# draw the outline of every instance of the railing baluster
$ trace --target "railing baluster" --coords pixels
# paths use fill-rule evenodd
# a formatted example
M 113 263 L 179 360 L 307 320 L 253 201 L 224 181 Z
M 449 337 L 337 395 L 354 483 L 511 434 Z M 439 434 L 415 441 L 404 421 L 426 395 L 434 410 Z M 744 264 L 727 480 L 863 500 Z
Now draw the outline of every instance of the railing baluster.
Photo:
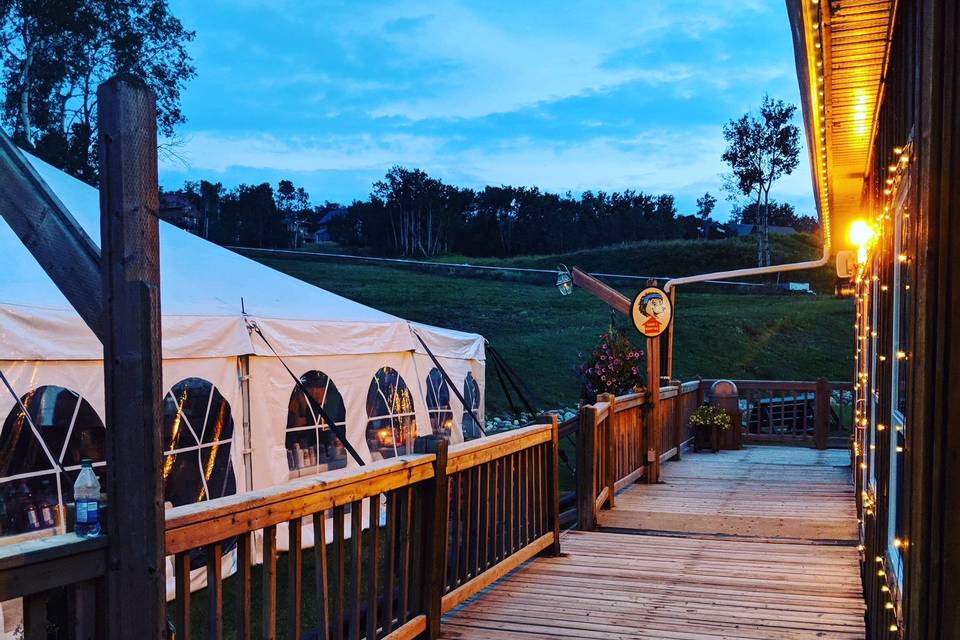
M 288 629 L 288 639 L 299 640 L 301 636 L 302 608 L 302 557 L 301 553 L 302 541 L 302 521 L 299 519 L 288 522 L 288 596 L 289 602 L 287 615 Z
M 377 614 L 380 582 L 379 581 L 379 533 L 380 525 L 379 521 L 380 505 L 380 500 L 379 496 L 370 497 L 369 544 L 367 594 L 367 640 L 373 640 L 377 637 L 378 621 Z
M 412 580 L 411 568 L 411 556 L 413 525 L 413 506 L 412 502 L 413 494 L 412 486 L 404 489 L 402 494 L 401 511 L 402 515 L 400 548 L 401 556 L 401 579 L 400 608 L 398 612 L 398 621 L 401 626 L 409 617 L 409 593 Z
M 386 579 L 383 614 L 383 621 L 384 635 L 388 634 L 393 630 L 394 606 L 394 595 L 396 587 L 395 577 L 397 572 L 397 538 L 399 534 L 396 524 L 397 514 L 397 492 L 394 490 L 387 493 L 386 512 L 386 530 L 385 534 L 386 544 L 386 557 L 385 561 Z
M 218 542 L 205 547 L 207 562 L 207 570 L 206 574 L 207 580 L 208 606 L 208 625 L 207 638 L 218 640 L 223 639 L 223 594 L 221 557 L 222 553 L 222 544 Z
M 343 505 L 333 507 L 333 542 L 331 551 L 333 556 L 332 560 L 333 576 L 333 606 L 330 624 L 332 639 L 341 640 L 343 635 L 345 600 L 345 557 L 344 539 L 345 519 L 345 510 Z
M 471 554 L 471 569 L 473 577 L 479 575 L 481 537 L 482 527 L 481 517 L 482 511 L 482 478 L 481 474 L 482 466 L 478 466 L 471 470 L 474 476 L 473 481 L 474 494 L 473 505 L 474 516 L 473 539 Z
M 312 515 L 314 543 L 313 551 L 317 601 L 319 634 L 320 640 L 328 640 L 330 625 L 329 598 L 329 582 L 326 534 L 326 511 L 321 511 Z
M 175 554 L 174 561 L 175 584 L 176 598 L 176 609 L 175 618 L 176 636 L 178 640 L 190 640 L 192 634 L 191 623 L 191 588 L 190 581 L 191 561 L 189 552 Z
M 351 601 L 350 636 L 352 640 L 359 640 L 361 633 L 361 624 L 360 615 L 361 607 L 362 559 L 362 553 L 363 547 L 362 542 L 363 530 L 362 523 L 363 501 L 356 501 L 351 504 L 351 565 L 352 577 L 351 584 L 352 588 Z
M 464 583 L 470 578 L 469 555 L 469 549 L 472 536 L 471 528 L 472 522 L 472 476 L 468 472 L 459 474 L 458 475 L 461 481 L 462 502 L 460 506 L 463 519 L 463 527 L 461 533 L 461 539 L 458 548 L 458 562 L 460 567 L 461 575 L 460 584 Z
M 524 546 L 532 540 L 533 530 L 533 496 L 532 489 L 533 485 L 532 470 L 532 448 L 527 448 L 522 452 L 522 456 L 524 464 L 523 485 L 523 489 L 525 500 L 524 521 Z
M 493 511 L 493 493 L 492 486 L 493 468 L 494 462 L 490 461 L 483 466 L 482 474 L 483 478 L 483 494 L 482 498 L 483 504 L 483 534 L 480 539 L 480 565 L 482 570 L 486 570 L 490 565 L 490 538 L 492 531 L 490 524 L 490 517 Z
M 237 547 L 236 554 L 237 562 L 236 579 L 238 587 L 237 592 L 236 612 L 237 616 L 236 631 L 238 640 L 249 640 L 252 634 L 251 621 L 251 533 L 243 533 L 237 537 Z
M 23 610 L 24 621 L 23 634 L 24 640 L 47 640 L 48 636 L 47 606 L 48 596 L 48 592 L 39 592 L 24 597 Z
M 276 636 L 277 590 L 277 560 L 276 537 L 276 526 L 272 525 L 263 528 L 263 560 L 262 583 L 262 636 L 264 640 L 273 640 Z

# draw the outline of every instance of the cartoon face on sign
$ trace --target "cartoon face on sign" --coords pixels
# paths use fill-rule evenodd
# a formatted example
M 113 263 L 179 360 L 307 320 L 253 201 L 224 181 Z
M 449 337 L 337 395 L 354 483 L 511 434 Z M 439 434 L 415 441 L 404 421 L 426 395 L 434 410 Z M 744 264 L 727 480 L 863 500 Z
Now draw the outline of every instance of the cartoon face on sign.
M 672 318 L 672 308 L 669 298 L 665 292 L 657 287 L 648 287 L 637 294 L 633 302 L 632 311 L 633 322 L 637 330 L 649 338 L 657 337 L 666 330 Z

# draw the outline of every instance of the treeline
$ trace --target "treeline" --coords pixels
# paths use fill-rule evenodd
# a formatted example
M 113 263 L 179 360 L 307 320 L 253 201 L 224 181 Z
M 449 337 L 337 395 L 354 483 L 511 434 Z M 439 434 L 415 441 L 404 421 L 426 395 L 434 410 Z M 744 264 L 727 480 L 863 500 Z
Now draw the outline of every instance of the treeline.
M 374 185 L 369 198 L 344 207 L 334 203 L 314 206 L 305 190 L 284 179 L 277 185 L 241 185 L 227 192 L 220 184 L 188 182 L 182 191 L 162 195 L 161 203 L 175 194 L 197 212 L 180 224 L 216 242 L 228 245 L 280 248 L 296 247 L 319 240 L 328 240 L 380 256 L 431 257 L 453 252 L 471 256 L 507 256 L 564 252 L 638 240 L 721 238 L 735 232 L 731 224 L 721 224 L 709 218 L 717 200 L 708 194 L 698 199 L 696 214 L 679 214 L 672 194 L 655 195 L 631 190 L 610 193 L 587 191 L 578 197 L 541 191 L 538 187 L 490 186 L 477 190 L 449 185 L 420 170 L 396 166 Z M 797 215 L 789 204 L 773 204 L 770 224 L 794 227 L 799 231 L 816 231 L 815 219 Z M 754 224 L 757 216 L 754 205 L 734 210 L 731 223 Z
M 640 239 L 697 237 L 703 221 L 693 216 L 679 216 L 672 196 L 629 191 L 620 193 L 586 192 L 579 198 L 542 191 L 538 187 L 489 186 L 477 191 L 445 184 L 419 170 L 394 167 L 378 182 L 367 200 L 354 202 L 344 215 L 330 222 L 330 239 L 342 244 L 365 249 L 380 255 L 427 257 L 453 252 L 477 256 L 509 256 L 533 253 L 557 252 Z

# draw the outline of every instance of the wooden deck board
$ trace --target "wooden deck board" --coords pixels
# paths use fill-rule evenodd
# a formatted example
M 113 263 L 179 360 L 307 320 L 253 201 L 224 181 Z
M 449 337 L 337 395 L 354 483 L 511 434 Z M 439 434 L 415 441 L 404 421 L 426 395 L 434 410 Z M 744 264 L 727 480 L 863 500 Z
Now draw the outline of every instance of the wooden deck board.
M 849 456 L 843 452 L 774 447 L 750 447 L 738 452 L 690 454 L 663 467 L 663 485 L 632 485 L 618 495 L 616 508 L 601 514 L 600 524 L 616 530 L 564 533 L 561 558 L 536 558 L 446 615 L 442 628 L 443 639 L 495 640 L 535 638 L 636 639 L 668 638 L 677 640 L 849 638 L 864 638 L 862 587 L 860 583 L 852 484 L 849 479 Z

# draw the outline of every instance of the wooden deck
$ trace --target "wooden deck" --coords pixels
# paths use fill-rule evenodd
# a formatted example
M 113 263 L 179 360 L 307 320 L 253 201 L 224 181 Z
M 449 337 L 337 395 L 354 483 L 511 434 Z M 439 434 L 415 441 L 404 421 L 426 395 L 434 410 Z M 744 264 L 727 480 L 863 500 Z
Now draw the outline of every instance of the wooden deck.
M 864 638 L 863 605 L 856 541 L 856 520 L 848 452 L 781 447 L 749 447 L 740 451 L 692 454 L 664 466 L 662 485 L 633 485 L 617 495 L 615 509 L 601 513 L 599 532 L 569 531 L 563 536 L 561 558 L 536 558 L 447 615 L 442 626 L 443 638 L 502 640 L 520 638 L 752 638 Z

